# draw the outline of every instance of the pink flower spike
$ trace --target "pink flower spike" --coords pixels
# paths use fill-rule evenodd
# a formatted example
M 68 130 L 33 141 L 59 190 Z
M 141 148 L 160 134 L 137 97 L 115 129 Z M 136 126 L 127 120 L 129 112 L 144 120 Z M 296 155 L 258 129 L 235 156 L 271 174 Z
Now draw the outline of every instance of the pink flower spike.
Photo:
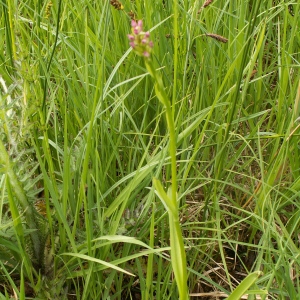
M 127 36 L 129 40 L 129 44 L 131 48 L 133 48 L 134 51 L 137 55 L 142 56 L 146 58 L 150 58 L 151 54 L 151 49 L 153 46 L 153 42 L 149 40 L 150 35 L 149 31 L 147 32 L 143 32 L 143 21 L 141 20 L 137 21 L 133 20 L 131 20 L 131 34 L 128 34 Z

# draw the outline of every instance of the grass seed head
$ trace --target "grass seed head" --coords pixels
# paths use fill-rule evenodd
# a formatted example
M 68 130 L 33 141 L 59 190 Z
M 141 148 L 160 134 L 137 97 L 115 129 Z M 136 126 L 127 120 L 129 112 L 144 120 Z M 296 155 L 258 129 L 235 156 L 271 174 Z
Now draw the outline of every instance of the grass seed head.
M 124 8 L 124 7 L 121 2 L 120 2 L 117 0 L 110 0 L 110 4 L 116 9 L 119 10 L 123 10 Z
M 202 5 L 200 9 L 197 13 L 199 14 L 202 10 L 203 9 L 209 6 L 213 1 L 214 0 L 206 0 L 203 5 Z
M 211 33 L 207 33 L 209 34 L 206 34 L 206 36 L 210 37 L 219 41 L 223 43 L 227 43 L 228 41 L 228 39 L 220 35 L 215 34 Z
M 213 1 L 214 0 L 209 0 L 205 1 L 205 2 L 202 6 L 202 8 L 204 8 L 210 5 Z

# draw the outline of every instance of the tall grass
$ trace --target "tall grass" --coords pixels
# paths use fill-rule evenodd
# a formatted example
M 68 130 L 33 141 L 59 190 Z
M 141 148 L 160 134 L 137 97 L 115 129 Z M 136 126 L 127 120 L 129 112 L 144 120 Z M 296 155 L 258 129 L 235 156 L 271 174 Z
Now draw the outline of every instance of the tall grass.
M 198 1 L 123 1 L 119 7 L 108 1 L 20 1 L 2 0 L 0 19 L 0 112 L 0 299 L 180 299 L 171 263 L 170 234 L 167 214 L 152 185 L 152 178 L 158 178 L 164 188 L 170 186 L 172 164 L 168 149 L 170 142 L 164 107 L 157 101 L 153 81 L 141 58 L 134 54 L 129 47 L 127 37 L 130 32 L 130 18 L 143 20 L 145 28 L 150 30 L 154 46 L 152 57 L 154 68 L 161 74 L 165 92 L 171 105 L 176 137 L 176 169 L 179 216 L 186 254 L 189 296 L 192 300 L 230 296 L 239 298 L 247 289 L 248 299 L 297 299 L 300 290 L 299 213 L 300 170 L 299 127 L 300 104 L 299 3 L 294 1 L 206 1 L 206 5 Z

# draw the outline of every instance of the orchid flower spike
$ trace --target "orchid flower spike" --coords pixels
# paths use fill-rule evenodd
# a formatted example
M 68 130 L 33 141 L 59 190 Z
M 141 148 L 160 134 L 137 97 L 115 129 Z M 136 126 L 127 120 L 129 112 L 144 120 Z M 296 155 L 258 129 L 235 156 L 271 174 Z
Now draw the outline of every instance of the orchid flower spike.
M 148 32 L 143 32 L 143 24 L 142 20 L 137 20 L 139 21 L 132 20 L 131 23 L 131 34 L 128 34 L 129 43 L 137 55 L 142 56 L 146 58 L 150 58 L 151 52 L 152 49 L 154 45 L 152 41 L 150 39 L 150 33 Z

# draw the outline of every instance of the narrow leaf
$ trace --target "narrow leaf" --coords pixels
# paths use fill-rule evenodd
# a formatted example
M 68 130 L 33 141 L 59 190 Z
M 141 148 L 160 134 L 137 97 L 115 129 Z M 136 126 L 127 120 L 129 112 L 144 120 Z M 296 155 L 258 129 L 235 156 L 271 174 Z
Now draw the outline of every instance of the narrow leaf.
M 258 278 L 258 277 L 262 275 L 262 272 L 258 271 L 255 272 L 251 273 L 235 288 L 235 289 L 227 299 L 228 300 L 236 300 L 240 299 L 255 282 Z

